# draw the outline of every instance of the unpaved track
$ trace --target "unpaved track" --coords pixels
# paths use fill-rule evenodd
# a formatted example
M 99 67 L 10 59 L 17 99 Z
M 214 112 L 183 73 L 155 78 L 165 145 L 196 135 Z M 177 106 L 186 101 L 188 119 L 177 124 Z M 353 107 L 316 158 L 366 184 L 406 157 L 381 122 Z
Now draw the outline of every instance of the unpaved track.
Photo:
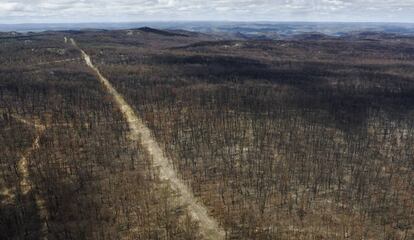
M 81 51 L 82 56 L 86 63 L 96 74 L 98 78 L 108 92 L 112 95 L 129 125 L 130 129 L 129 138 L 133 141 L 141 144 L 146 149 L 147 149 L 153 161 L 154 167 L 159 167 L 159 177 L 163 180 L 167 180 L 170 184 L 173 190 L 177 191 L 180 195 L 179 199 L 180 203 L 188 206 L 189 213 L 193 219 L 199 222 L 200 232 L 205 239 L 224 239 L 225 235 L 224 231 L 219 226 L 215 219 L 209 216 L 207 209 L 203 204 L 197 201 L 192 192 L 181 180 L 176 173 L 170 160 L 166 158 L 159 145 L 151 134 L 150 130 L 138 116 L 137 116 L 132 108 L 124 99 L 104 76 L 100 72 L 98 68 L 94 66 L 90 58 L 83 50 L 79 48 L 74 39 L 71 39 L 71 43 Z
M 24 124 L 34 127 L 36 131 L 36 135 L 34 140 L 32 144 L 22 155 L 17 164 L 17 169 L 20 176 L 20 180 L 19 184 L 22 194 L 25 195 L 30 192 L 33 185 L 33 183 L 31 182 L 29 174 L 28 159 L 32 153 L 36 150 L 40 148 L 39 142 L 41 136 L 45 130 L 45 126 L 41 124 L 34 122 L 29 121 L 25 119 L 15 115 L 10 116 Z
M 32 144 L 22 155 L 17 164 L 17 168 L 20 180 L 19 183 L 20 190 L 22 195 L 27 195 L 31 191 L 35 184 L 30 180 L 29 164 L 28 160 L 32 153 L 40 148 L 39 142 L 42 135 L 46 129 L 46 127 L 40 123 L 34 122 L 29 121 L 18 116 L 12 115 L 12 117 L 21 122 L 27 125 L 31 126 L 35 128 L 36 134 L 35 138 Z M 39 216 L 41 220 L 41 231 L 43 235 L 43 239 L 47 239 L 48 225 L 47 227 L 48 216 L 48 212 L 45 206 L 45 202 L 43 198 L 38 194 L 34 191 L 34 196 L 36 205 L 39 211 Z
M 57 61 L 44 62 L 38 63 L 32 66 L 39 66 L 53 64 L 67 62 L 71 62 L 80 60 L 80 58 L 71 58 L 72 59 L 55 60 Z

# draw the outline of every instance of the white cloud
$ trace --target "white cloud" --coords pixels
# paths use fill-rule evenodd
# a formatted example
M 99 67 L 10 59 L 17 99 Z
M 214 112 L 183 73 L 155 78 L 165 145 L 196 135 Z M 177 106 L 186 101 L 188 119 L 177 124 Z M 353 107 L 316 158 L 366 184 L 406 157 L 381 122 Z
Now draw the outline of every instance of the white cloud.
M 7 2 L 1 3 L 0 1 L 0 11 L 2 12 L 6 12 L 23 11 L 24 9 L 24 5 L 20 3 L 16 2 Z
M 181 20 L 241 20 L 308 21 L 391 21 L 414 22 L 414 0 L 29 0 L 0 0 L 0 23 L 27 22 L 80 22 L 103 21 Z

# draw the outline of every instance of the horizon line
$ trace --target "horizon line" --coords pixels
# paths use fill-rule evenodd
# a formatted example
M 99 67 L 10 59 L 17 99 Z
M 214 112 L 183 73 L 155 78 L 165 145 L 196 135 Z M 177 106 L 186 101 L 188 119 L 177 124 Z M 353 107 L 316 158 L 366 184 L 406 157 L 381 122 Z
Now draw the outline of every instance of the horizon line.
M 168 20 L 140 20 L 138 21 L 92 21 L 86 22 L 88 21 L 82 22 L 32 22 L 10 23 L 0 23 L 0 25 L 31 25 L 29 24 L 38 25 L 57 24 L 61 25 L 65 24 L 67 25 L 74 24 L 72 25 L 79 24 L 122 24 L 145 23 L 320 23 L 353 24 L 351 23 L 358 24 L 413 24 L 414 26 L 414 22 L 386 21 L 311 21 L 305 20 L 301 21 L 295 20 L 290 21 L 278 20 L 176 20 L 172 21 Z

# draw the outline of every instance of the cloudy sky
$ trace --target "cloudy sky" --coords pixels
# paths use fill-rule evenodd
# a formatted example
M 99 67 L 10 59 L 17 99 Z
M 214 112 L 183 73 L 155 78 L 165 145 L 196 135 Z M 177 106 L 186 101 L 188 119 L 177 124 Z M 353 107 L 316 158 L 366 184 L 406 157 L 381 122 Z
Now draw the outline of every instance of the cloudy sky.
M 0 23 L 9 23 L 58 22 L 62 23 L 81 22 L 109 22 L 146 21 L 199 20 L 265 21 L 356 21 L 407 22 L 414 22 L 414 0 L 0 0 Z

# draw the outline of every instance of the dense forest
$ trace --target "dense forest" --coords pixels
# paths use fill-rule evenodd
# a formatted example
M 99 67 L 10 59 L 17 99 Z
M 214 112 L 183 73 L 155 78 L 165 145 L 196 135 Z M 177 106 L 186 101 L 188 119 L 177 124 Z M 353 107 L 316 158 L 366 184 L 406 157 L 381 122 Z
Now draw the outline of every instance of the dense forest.
M 200 239 L 197 220 L 190 217 L 187 207 L 176 201 L 178 196 L 150 165 L 152 160 L 143 145 L 131 143 L 128 138 L 129 127 L 113 99 L 100 84 L 95 73 L 87 68 L 78 49 L 67 41 L 72 37 L 145 122 L 183 180 L 225 230 L 227 239 L 381 239 L 411 240 L 414 236 L 414 38 L 404 37 L 369 39 L 359 37 L 349 38 L 309 39 L 303 36 L 289 40 L 240 40 L 182 31 L 166 31 L 144 28 L 124 31 L 81 31 L 51 32 L 0 38 L 0 151 L 0 205 L 0 238 L 11 239 Z

